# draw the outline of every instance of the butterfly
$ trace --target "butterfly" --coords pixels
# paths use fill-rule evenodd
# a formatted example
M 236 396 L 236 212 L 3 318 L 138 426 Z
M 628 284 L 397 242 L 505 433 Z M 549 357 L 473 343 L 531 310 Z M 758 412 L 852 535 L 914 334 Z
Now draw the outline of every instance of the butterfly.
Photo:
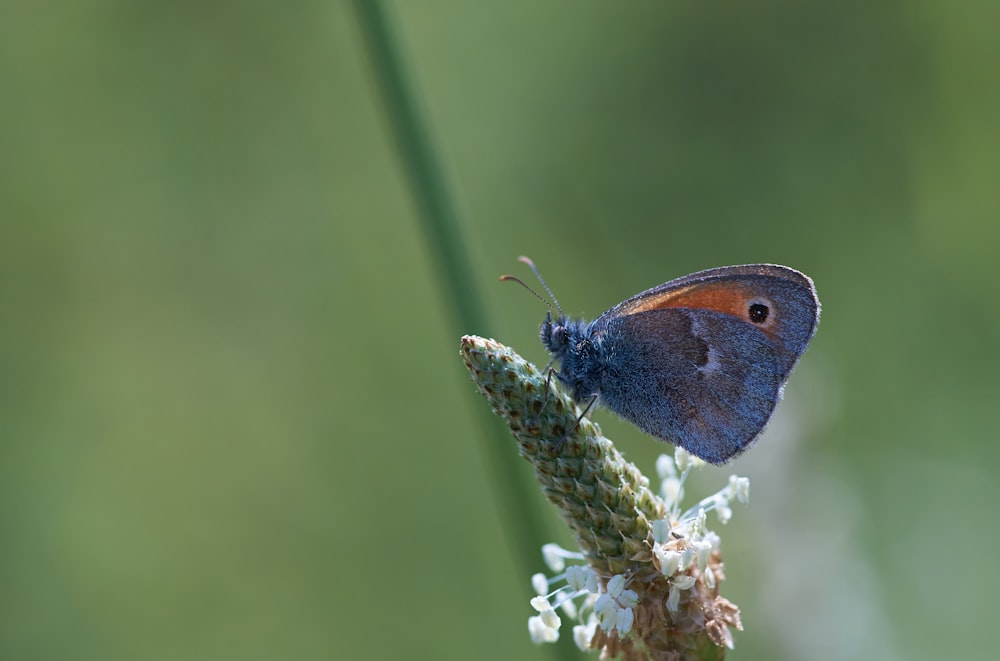
M 588 408 L 598 402 L 657 439 L 670 442 L 713 464 L 725 464 L 749 447 L 761 433 L 773 413 L 789 375 L 815 333 L 821 307 L 811 278 L 789 267 L 769 264 L 738 265 L 709 269 L 678 278 L 635 295 L 600 315 L 594 322 L 566 317 L 532 261 L 522 256 L 553 301 L 540 329 L 541 342 L 559 365 L 556 377 L 569 388 L 574 399 Z M 514 280 L 534 292 L 519 278 L 504 275 L 501 280 Z

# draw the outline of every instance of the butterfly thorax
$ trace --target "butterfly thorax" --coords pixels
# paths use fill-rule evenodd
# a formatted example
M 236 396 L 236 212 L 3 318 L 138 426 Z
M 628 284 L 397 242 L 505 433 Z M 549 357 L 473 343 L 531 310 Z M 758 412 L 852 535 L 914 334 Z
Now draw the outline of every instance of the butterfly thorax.
M 599 393 L 601 380 L 604 369 L 600 358 L 601 346 L 593 340 L 589 323 L 581 319 L 571 319 L 561 316 L 553 320 L 548 314 L 540 326 L 540 338 L 547 351 L 560 363 L 560 369 L 557 374 L 559 379 L 571 389 L 574 399 L 581 402 L 588 400 L 594 395 Z

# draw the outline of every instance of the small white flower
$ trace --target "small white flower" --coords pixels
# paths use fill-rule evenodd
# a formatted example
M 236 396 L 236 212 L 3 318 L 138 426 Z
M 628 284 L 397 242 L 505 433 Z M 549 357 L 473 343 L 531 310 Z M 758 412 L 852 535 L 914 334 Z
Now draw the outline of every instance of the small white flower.
M 667 478 L 661 481 L 661 495 L 667 507 L 673 509 L 682 499 L 684 494 L 681 480 L 675 477 Z
M 652 529 L 654 544 L 661 545 L 668 541 L 671 528 L 669 521 L 666 519 L 659 519 L 652 522 Z
M 720 523 L 724 525 L 728 523 L 732 516 L 732 510 L 729 506 L 729 501 L 719 495 L 716 500 L 715 508 L 716 515 Z
M 596 615 L 599 625 L 603 631 L 608 632 L 615 628 L 617 621 L 617 612 L 618 608 L 613 599 L 607 594 L 601 594 L 598 598 L 594 605 L 594 614 Z
M 590 643 L 594 638 L 598 624 L 596 617 L 592 615 L 588 619 L 587 623 L 574 626 L 573 631 L 573 639 L 578 648 L 582 651 L 588 651 L 590 648 Z
M 690 567 L 695 555 L 695 552 L 693 547 L 689 545 L 681 553 L 681 557 L 678 566 L 678 571 L 686 571 Z
M 561 619 L 554 609 L 550 608 L 540 612 L 539 616 L 544 624 L 548 627 L 557 630 L 561 627 Z
M 672 586 L 682 590 L 687 590 L 694 586 L 696 582 L 696 577 L 689 575 L 680 575 L 671 580 Z
M 564 570 L 565 566 L 565 559 L 567 551 L 555 543 L 548 543 L 542 546 L 543 559 L 546 565 L 554 572 L 560 572 Z
M 680 597 L 680 590 L 676 585 L 672 585 L 666 602 L 667 609 L 671 612 L 675 612 L 678 610 Z
M 660 454 L 656 461 L 656 470 L 659 477 L 663 480 L 677 477 L 677 469 L 673 458 L 666 454 Z
M 617 613 L 617 617 L 616 628 L 620 635 L 627 634 L 631 629 L 634 622 L 634 611 L 630 608 L 620 608 Z
M 691 543 L 694 548 L 697 555 L 697 563 L 700 570 L 705 571 L 712 552 L 712 547 L 711 543 L 704 539 L 700 539 Z
M 569 587 L 575 591 L 581 590 L 586 588 L 589 573 L 593 571 L 590 568 L 582 565 L 574 565 L 567 568 L 566 573 L 566 580 Z
M 675 455 L 674 460 L 678 471 L 682 473 L 688 468 L 692 457 L 686 450 L 678 446 L 675 451 Z
M 678 571 L 682 557 L 681 553 L 674 550 L 664 550 L 661 546 L 654 550 L 654 552 L 660 560 L 660 569 L 663 576 L 668 577 L 672 576 Z
M 704 535 L 706 531 L 706 522 L 707 516 L 704 508 L 699 508 L 697 515 L 694 521 L 692 522 L 690 530 L 692 536 L 700 535 Z
M 705 461 L 681 448 L 682 447 L 676 447 L 674 458 L 677 468 L 677 470 L 682 473 L 691 468 L 699 468 L 705 465 Z
M 715 572 L 709 567 L 704 570 L 703 575 L 703 579 L 705 584 L 710 590 L 715 588 L 716 581 L 715 580 Z
M 723 633 L 725 646 L 729 649 L 734 649 L 734 643 L 732 633 L 728 627 L 723 627 Z
M 549 591 L 549 583 L 547 577 L 542 573 L 536 573 L 531 578 L 532 587 L 537 595 L 546 595 Z
M 634 608 L 638 603 L 638 596 L 636 592 L 632 590 L 627 589 L 622 591 L 617 600 L 617 601 L 621 607 L 629 609 Z
M 607 583 L 606 592 L 601 593 L 594 602 L 593 613 L 601 629 L 607 632 L 617 629 L 620 634 L 624 634 L 631 630 L 634 620 L 634 613 L 633 609 L 638 603 L 638 596 L 636 592 L 626 588 L 626 580 L 624 575 L 616 574 L 609 579 Z
M 620 574 L 616 574 L 607 582 L 607 592 L 612 598 L 617 600 L 618 597 L 621 593 L 625 586 L 625 577 Z
M 530 600 L 530 604 L 536 611 L 541 612 L 548 609 L 552 609 L 550 603 L 545 596 L 536 596 Z
M 619 574 L 614 576 L 609 580 L 607 589 L 610 597 L 620 606 L 626 608 L 633 608 L 638 602 L 638 596 L 636 592 L 629 589 L 625 589 L 625 579 L 623 575 Z
M 529 634 L 533 643 L 537 644 L 546 643 L 553 643 L 557 641 L 559 636 L 559 631 L 545 625 L 540 616 L 530 616 L 528 622 Z
M 749 500 L 749 479 L 745 477 L 740 477 L 732 474 L 729 479 L 729 488 L 731 493 L 740 503 L 747 504 Z

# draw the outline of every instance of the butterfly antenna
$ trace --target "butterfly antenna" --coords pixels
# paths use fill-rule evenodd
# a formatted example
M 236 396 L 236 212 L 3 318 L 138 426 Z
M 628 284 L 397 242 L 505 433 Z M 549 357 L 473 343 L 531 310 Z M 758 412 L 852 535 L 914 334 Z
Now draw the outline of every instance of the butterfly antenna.
M 499 278 L 500 281 L 514 281 L 521 285 L 547 306 L 551 310 L 555 312 L 560 316 L 563 316 L 562 310 L 554 296 L 542 277 L 534 264 L 529 258 L 523 256 L 518 258 L 518 260 L 528 265 L 538 278 L 545 290 L 551 298 L 551 302 L 543 297 L 518 277 L 511 275 L 504 275 Z
M 499 277 L 499 281 L 513 281 L 523 286 L 528 291 L 541 301 L 551 310 L 560 314 L 557 308 L 553 306 L 551 302 L 547 300 L 539 294 L 518 277 L 511 275 L 503 275 Z
M 542 277 L 536 266 L 531 259 L 525 256 L 520 256 L 517 260 L 529 266 L 536 276 L 543 287 L 550 297 L 554 305 L 556 310 L 560 316 L 564 316 L 560 306 L 556 298 L 547 284 Z

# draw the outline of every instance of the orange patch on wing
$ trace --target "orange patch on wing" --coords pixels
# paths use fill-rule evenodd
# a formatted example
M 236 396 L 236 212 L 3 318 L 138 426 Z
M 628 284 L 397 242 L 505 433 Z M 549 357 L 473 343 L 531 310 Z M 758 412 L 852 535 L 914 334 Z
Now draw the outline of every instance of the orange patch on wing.
M 661 309 L 676 308 L 702 309 L 715 311 L 731 315 L 741 319 L 747 319 L 749 301 L 758 295 L 752 288 L 730 282 L 713 282 L 697 284 L 675 290 L 663 292 L 634 302 L 624 313 L 629 314 Z

